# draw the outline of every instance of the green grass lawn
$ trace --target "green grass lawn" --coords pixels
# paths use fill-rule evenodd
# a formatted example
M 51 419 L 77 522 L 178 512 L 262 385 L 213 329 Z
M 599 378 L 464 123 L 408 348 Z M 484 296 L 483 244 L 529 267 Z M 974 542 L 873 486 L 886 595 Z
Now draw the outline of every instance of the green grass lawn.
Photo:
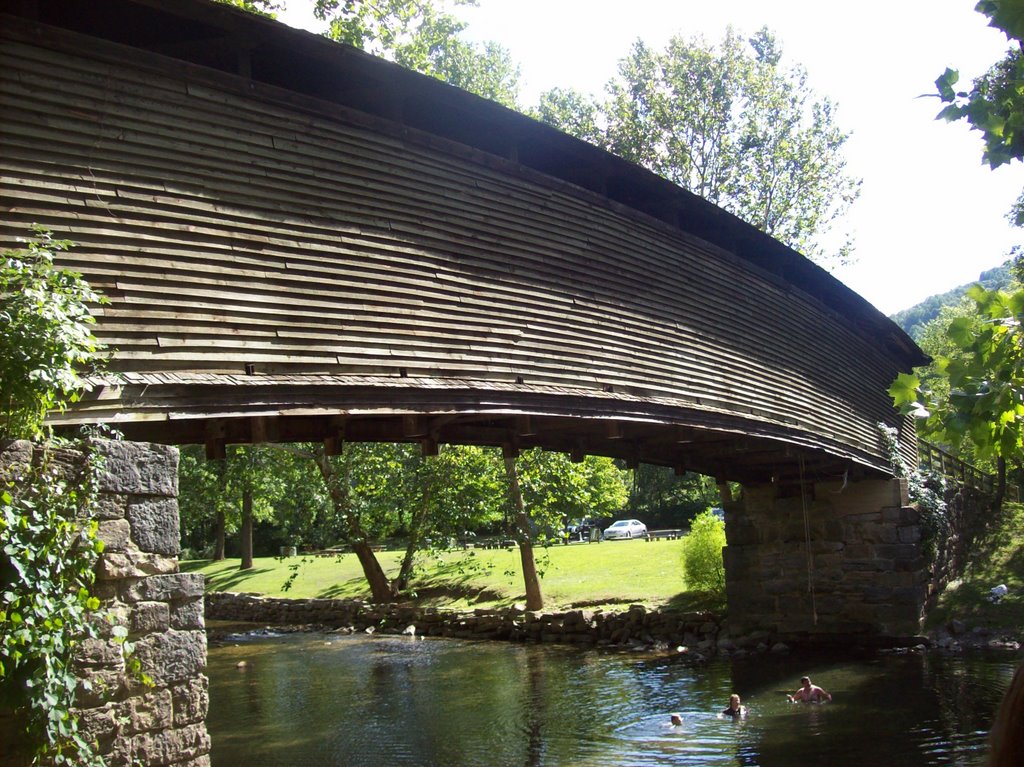
M 928 627 L 937 627 L 955 618 L 965 621 L 968 627 L 985 626 L 994 629 L 1012 629 L 1016 634 L 1024 624 L 1024 505 L 1006 503 L 1001 517 L 993 526 L 989 533 L 977 542 L 970 555 L 970 562 L 962 579 L 951 584 L 940 596 L 938 606 L 928 615 Z M 1010 591 L 998 605 L 986 600 L 991 588 L 1004 583 Z
M 614 607 L 636 603 L 652 606 L 670 605 L 679 609 L 708 609 L 718 606 L 705 595 L 685 593 L 680 540 L 643 541 L 637 540 L 556 546 L 534 550 L 547 609 L 591 606 Z M 438 555 L 420 554 L 409 601 L 418 605 L 453 608 L 510 606 L 525 599 L 518 550 L 455 550 Z M 357 560 L 353 553 L 332 557 L 258 558 L 251 571 L 239 571 L 237 558 L 214 563 L 209 560 L 182 562 L 182 570 L 204 572 L 209 591 L 237 591 L 295 598 L 328 597 L 370 597 Z M 402 551 L 383 551 L 377 556 L 388 575 L 397 573 Z M 293 585 L 286 591 L 284 587 L 293 571 L 296 567 Z

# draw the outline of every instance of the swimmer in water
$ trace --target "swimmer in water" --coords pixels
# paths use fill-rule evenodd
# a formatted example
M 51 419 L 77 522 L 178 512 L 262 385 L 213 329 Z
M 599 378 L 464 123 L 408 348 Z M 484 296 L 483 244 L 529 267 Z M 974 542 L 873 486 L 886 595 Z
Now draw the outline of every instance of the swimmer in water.
M 739 694 L 731 694 L 729 701 L 729 707 L 722 711 L 722 715 L 734 718 L 746 717 L 746 707 L 741 705 L 741 700 Z
M 801 677 L 801 687 L 796 690 L 794 694 L 787 696 L 790 702 L 824 703 L 825 701 L 832 702 L 832 695 L 822 688 L 812 683 L 808 676 Z
M 670 716 L 670 721 L 673 726 L 681 726 L 683 723 L 681 715 L 678 713 L 671 713 Z

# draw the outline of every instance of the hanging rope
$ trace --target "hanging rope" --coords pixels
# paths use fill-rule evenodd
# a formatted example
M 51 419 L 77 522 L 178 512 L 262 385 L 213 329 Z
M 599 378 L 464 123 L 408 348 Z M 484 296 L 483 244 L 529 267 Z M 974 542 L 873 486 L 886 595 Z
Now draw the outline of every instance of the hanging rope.
M 806 496 L 804 482 L 804 458 L 802 454 L 798 456 L 799 465 L 801 502 L 804 522 L 808 589 L 811 601 L 813 623 L 816 627 L 818 620 L 816 609 L 815 591 L 813 580 L 813 570 L 811 550 L 809 515 L 806 500 Z

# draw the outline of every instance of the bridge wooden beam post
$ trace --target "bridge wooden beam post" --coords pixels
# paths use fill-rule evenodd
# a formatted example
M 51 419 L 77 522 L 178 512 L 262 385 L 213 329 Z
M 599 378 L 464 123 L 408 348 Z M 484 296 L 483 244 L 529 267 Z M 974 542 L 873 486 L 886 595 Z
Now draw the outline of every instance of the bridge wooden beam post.
M 221 419 L 212 419 L 206 423 L 205 451 L 206 459 L 212 461 L 217 460 L 222 461 L 226 459 L 226 423 Z
M 325 435 L 322 440 L 326 456 L 337 456 L 343 454 L 346 430 L 346 419 L 342 416 L 331 416 L 328 421 Z

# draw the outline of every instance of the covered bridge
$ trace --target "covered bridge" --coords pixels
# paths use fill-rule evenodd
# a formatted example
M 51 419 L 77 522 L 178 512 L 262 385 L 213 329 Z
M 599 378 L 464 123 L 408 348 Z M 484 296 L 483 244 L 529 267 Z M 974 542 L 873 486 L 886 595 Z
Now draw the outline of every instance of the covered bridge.
M 115 351 L 110 369 L 121 375 L 55 423 L 114 422 L 132 439 L 184 444 L 342 439 L 533 445 L 672 466 L 746 483 L 793 477 L 798 453 L 810 477 L 887 476 L 890 467 L 879 446 L 877 422 L 903 426 L 885 391 L 897 373 L 924 361 L 921 352 L 897 326 L 819 267 L 717 207 L 630 163 L 489 101 L 306 32 L 201 0 L 103 0 L 99 2 L 2 0 L 0 204 L 4 247 L 37 223 L 77 243 L 61 262 L 79 271 L 111 300 L 99 313 L 98 335 Z M 902 430 L 907 457 L 915 455 L 913 431 Z
M 914 429 L 894 411 L 887 390 L 896 375 L 926 361 L 911 339 L 867 302 L 797 253 L 696 196 L 634 165 L 488 101 L 323 38 L 202 0 L 0 0 L 0 246 L 11 247 L 36 222 L 77 243 L 61 257 L 111 300 L 98 310 L 98 334 L 113 350 L 110 378 L 55 424 L 113 422 L 130 440 L 205 444 L 214 456 L 228 443 L 269 441 L 416 440 L 429 452 L 442 442 L 546 448 L 670 466 L 744 483 L 744 496 L 726 507 L 730 621 L 772 629 L 914 633 L 927 593 L 919 530 L 879 440 L 879 422 L 898 428 L 902 453 L 916 462 Z

